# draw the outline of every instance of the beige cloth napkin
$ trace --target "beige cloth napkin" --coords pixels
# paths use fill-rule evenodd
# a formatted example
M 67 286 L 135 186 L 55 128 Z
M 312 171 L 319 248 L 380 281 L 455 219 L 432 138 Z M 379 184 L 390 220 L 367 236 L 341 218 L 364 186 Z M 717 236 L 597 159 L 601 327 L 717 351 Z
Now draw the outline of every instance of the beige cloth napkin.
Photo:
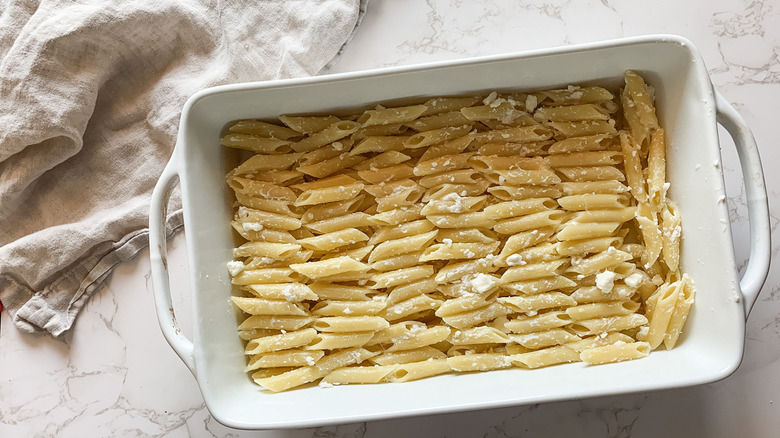
M 151 191 L 173 149 L 182 105 L 196 91 L 216 84 L 315 75 L 334 59 L 356 29 L 368 0 L 208 1 L 204 0 L 10 1 L 0 5 L 0 300 L 19 328 L 30 332 L 43 331 L 57 336 L 68 330 L 84 304 L 104 283 L 116 265 L 132 257 L 148 243 L 148 208 Z M 168 232 L 173 233 L 182 226 L 180 200 L 175 196 L 169 209 Z

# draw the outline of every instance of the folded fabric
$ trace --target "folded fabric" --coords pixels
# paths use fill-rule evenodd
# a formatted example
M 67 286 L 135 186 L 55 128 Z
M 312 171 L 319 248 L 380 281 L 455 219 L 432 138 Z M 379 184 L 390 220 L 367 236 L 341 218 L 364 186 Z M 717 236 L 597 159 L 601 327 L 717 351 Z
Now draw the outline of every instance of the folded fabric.
M 210 85 L 312 75 L 321 71 L 350 39 L 365 9 L 367 0 L 261 1 L 150 0 L 85 2 L 12 0 L 0 8 L 0 235 L 0 299 L 20 329 L 30 332 L 43 331 L 57 336 L 68 330 L 87 299 L 99 289 L 116 265 L 130 258 L 147 245 L 148 210 L 151 191 L 174 147 L 182 105 L 191 94 Z M 170 204 L 167 230 L 170 235 L 182 226 L 180 199 L 175 195 Z

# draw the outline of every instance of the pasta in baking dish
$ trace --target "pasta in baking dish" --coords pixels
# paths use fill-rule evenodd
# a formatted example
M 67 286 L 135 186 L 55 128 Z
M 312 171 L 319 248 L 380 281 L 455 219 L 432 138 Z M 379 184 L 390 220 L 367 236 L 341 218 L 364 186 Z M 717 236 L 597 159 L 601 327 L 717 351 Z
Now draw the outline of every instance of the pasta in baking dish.
M 436 97 L 419 104 L 369 109 L 352 115 L 281 115 L 277 121 L 241 120 L 228 126 L 221 145 L 254 153 L 226 176 L 237 200 L 232 226 L 241 238 L 228 265 L 234 287 L 233 303 L 243 314 L 238 335 L 246 341 L 247 371 L 257 384 L 275 393 L 318 381 L 320 386 L 408 381 L 451 372 L 485 371 L 515 367 L 534 368 L 580 361 L 593 365 L 642 358 L 658 347 L 675 347 L 694 299 L 693 281 L 680 271 L 681 218 L 677 206 L 667 196 L 664 132 L 656 115 L 652 88 L 634 71 L 626 71 L 624 84 L 617 93 L 595 86 L 575 86 L 545 91 L 493 93 L 486 96 Z

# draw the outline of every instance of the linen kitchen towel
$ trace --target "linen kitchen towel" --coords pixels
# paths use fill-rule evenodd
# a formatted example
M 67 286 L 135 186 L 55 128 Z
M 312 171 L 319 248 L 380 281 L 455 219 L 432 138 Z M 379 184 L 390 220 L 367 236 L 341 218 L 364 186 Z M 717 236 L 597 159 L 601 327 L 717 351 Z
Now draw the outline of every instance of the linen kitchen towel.
M 205 0 L 112 0 L 100 1 L 10 0 L 0 7 L 0 300 L 19 328 L 29 332 L 48 332 L 56 337 L 69 329 L 89 297 L 100 288 L 116 265 L 132 257 L 148 243 L 147 229 L 150 194 L 173 149 L 182 106 L 188 97 L 200 89 L 218 84 L 315 75 L 333 60 L 355 32 L 368 0 L 209 1 Z M 175 195 L 169 208 L 167 231 L 172 234 L 182 226 L 180 199 Z

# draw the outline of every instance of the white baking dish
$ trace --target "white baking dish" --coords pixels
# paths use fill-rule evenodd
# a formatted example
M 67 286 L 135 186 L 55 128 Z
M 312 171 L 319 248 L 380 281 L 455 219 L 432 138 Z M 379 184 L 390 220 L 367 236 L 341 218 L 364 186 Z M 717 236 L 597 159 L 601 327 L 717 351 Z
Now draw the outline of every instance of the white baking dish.
M 768 272 L 770 250 L 767 199 L 755 141 L 739 115 L 713 89 L 701 57 L 689 41 L 673 36 L 651 36 L 516 54 L 312 78 L 221 86 L 197 93 L 184 106 L 176 148 L 154 192 L 150 223 L 151 256 L 158 316 L 166 339 L 195 376 L 209 410 L 220 423 L 237 428 L 289 428 L 498 407 L 694 385 L 723 379 L 737 369 L 742 357 L 746 317 Z M 682 267 L 694 280 L 699 293 L 679 346 L 671 351 L 656 351 L 643 360 L 591 367 L 578 363 L 530 371 L 518 369 L 459 375 L 446 375 L 408 383 L 300 389 L 278 394 L 265 393 L 246 376 L 242 343 L 236 334 L 237 320 L 229 301 L 231 286 L 226 268 L 234 243 L 230 227 L 230 195 L 223 178 L 230 164 L 217 138 L 228 121 L 245 118 L 274 118 L 283 113 L 329 112 L 378 102 L 507 89 L 532 90 L 576 84 L 617 84 L 626 69 L 639 70 L 656 89 L 659 115 L 668 135 L 668 176 L 673 186 L 669 195 L 679 203 L 684 223 Z M 181 180 L 195 319 L 194 340 L 188 340 L 179 332 L 172 309 L 167 273 L 163 220 L 170 189 Z M 716 120 L 721 122 L 733 136 L 741 158 L 749 202 L 752 242 L 749 266 L 741 281 L 735 267 L 720 159 Z

